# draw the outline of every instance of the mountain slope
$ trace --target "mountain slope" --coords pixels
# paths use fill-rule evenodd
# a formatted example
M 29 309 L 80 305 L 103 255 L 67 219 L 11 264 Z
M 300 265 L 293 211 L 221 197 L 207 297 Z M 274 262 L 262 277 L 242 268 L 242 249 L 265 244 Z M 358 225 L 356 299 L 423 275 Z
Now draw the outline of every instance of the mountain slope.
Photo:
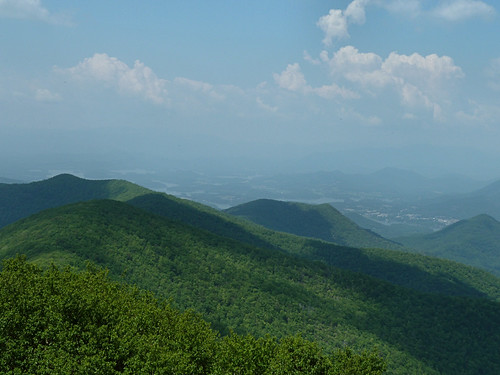
M 420 252 L 434 256 L 453 260 L 488 270 L 493 273 L 500 276 L 500 222 L 488 215 L 482 214 L 467 220 L 463 220 L 449 226 L 440 231 L 424 235 L 417 235 L 398 239 L 407 246 Z
M 500 280 L 489 273 L 453 262 L 406 252 L 377 249 L 360 249 L 341 246 L 326 242 L 274 231 L 248 221 L 191 201 L 185 200 L 159 193 L 137 196 L 127 203 L 164 217 L 206 230 L 212 233 L 252 245 L 274 249 L 311 260 L 318 260 L 337 267 L 362 273 L 423 292 L 465 296 L 486 296 L 500 301 Z
M 447 196 L 437 199 L 428 200 L 418 206 L 419 211 L 427 215 L 440 216 L 447 216 L 459 219 L 465 219 L 482 214 L 487 214 L 500 221 L 500 181 L 496 181 L 483 188 L 467 194 L 462 194 Z
M 48 208 L 55 207 L 71 203 L 95 199 L 105 199 L 128 200 L 138 195 L 147 193 L 152 191 L 123 180 L 88 180 L 80 178 L 67 174 L 62 174 L 46 180 L 29 183 L 17 184 L 8 184 L 0 183 L 0 228 L 19 219 Z
M 42 264 L 52 262 L 83 267 L 87 260 L 109 268 L 112 276 L 151 290 L 162 296 L 173 298 L 173 303 L 182 309 L 192 308 L 202 313 L 215 327 L 227 331 L 231 327 L 242 333 L 282 335 L 300 332 L 330 348 L 348 343 L 357 348 L 379 347 L 388 356 L 389 374 L 457 374 L 498 373 L 500 369 L 497 350 L 500 345 L 500 304 L 484 299 L 475 299 L 418 293 L 363 275 L 296 258 L 279 251 L 254 247 L 189 226 L 178 221 L 168 220 L 121 202 L 105 200 L 79 203 L 45 211 L 22 220 L 0 230 L 0 257 L 10 257 L 17 253 L 24 253 L 32 260 Z
M 313 205 L 294 202 L 286 202 L 267 199 L 261 199 L 224 210 L 230 214 L 242 217 L 271 229 L 301 236 L 320 239 L 341 245 L 361 248 L 366 247 L 374 247 L 392 249 L 401 249 L 400 245 L 385 239 L 370 231 L 362 228 L 350 220 L 329 204 Z
M 120 180 L 87 180 L 68 175 L 62 175 L 47 180 L 29 184 L 9 185 L 0 196 L 0 202 L 11 210 L 1 210 L 0 215 L 12 214 L 25 217 L 28 213 L 40 211 L 41 207 L 59 206 L 68 201 L 86 200 L 92 197 L 114 197 L 153 213 L 229 238 L 255 246 L 275 249 L 309 259 L 322 261 L 335 266 L 377 277 L 395 284 L 426 292 L 468 296 L 487 296 L 494 299 L 500 299 L 500 281 L 487 273 L 447 261 L 428 258 L 420 255 L 372 249 L 362 250 L 339 246 L 319 241 L 276 232 L 201 204 L 160 193 L 155 193 L 136 185 Z M 20 196 L 25 197 L 17 205 L 12 203 L 20 200 Z

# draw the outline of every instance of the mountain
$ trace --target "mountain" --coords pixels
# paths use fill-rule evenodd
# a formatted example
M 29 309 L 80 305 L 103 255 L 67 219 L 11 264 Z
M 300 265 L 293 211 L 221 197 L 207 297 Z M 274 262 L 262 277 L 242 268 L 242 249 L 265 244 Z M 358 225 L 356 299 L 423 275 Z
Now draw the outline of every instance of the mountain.
M 374 247 L 392 249 L 402 249 L 399 244 L 385 239 L 370 231 L 362 228 L 350 220 L 329 204 L 313 205 L 295 202 L 286 202 L 267 199 L 261 199 L 224 210 L 229 214 L 245 218 L 270 229 L 302 236 L 320 239 L 341 245 L 361 248 Z
M 500 221 L 500 180 L 490 184 L 485 187 L 466 194 L 447 195 L 442 197 L 425 201 L 418 206 L 418 210 L 424 214 L 428 215 L 453 217 L 457 219 L 467 219 L 480 214 L 487 214 Z
M 318 260 L 334 266 L 376 277 L 394 284 L 414 289 L 418 291 L 466 296 L 488 296 L 494 299 L 500 299 L 500 285 L 496 279 L 488 273 L 466 267 L 449 261 L 432 259 L 422 255 L 376 249 L 361 249 L 346 247 L 273 231 L 248 221 L 192 201 L 161 193 L 155 193 L 141 187 L 122 180 L 87 180 L 68 175 L 62 175 L 50 179 L 31 184 L 12 185 L 0 198 L 4 203 L 14 201 L 28 189 L 29 193 L 23 204 L 9 206 L 10 210 L 1 211 L 3 215 L 20 216 L 26 212 L 38 212 L 41 206 L 62 206 L 66 201 L 74 202 L 94 196 L 114 196 L 122 200 L 132 197 L 126 203 L 172 220 L 228 238 L 254 246 L 276 250 L 311 260 Z
M 322 261 L 330 265 L 376 277 L 394 284 L 414 289 L 422 292 L 466 296 L 487 296 L 500 301 L 500 280 L 489 273 L 453 262 L 407 252 L 377 249 L 359 249 L 274 231 L 251 222 L 194 202 L 158 193 L 135 197 L 127 203 L 164 217 L 225 237 L 254 246 L 273 249 L 306 259 Z
M 499 276 L 500 276 L 500 223 L 492 217 L 486 214 L 482 214 L 466 220 L 463 220 L 451 225 L 440 231 L 429 234 L 409 236 L 400 238 L 399 241 L 408 247 L 420 252 L 434 256 L 454 260 L 466 264 L 485 269 Z
M 284 336 L 301 332 L 305 338 L 312 338 L 330 350 L 347 344 L 357 349 L 378 347 L 387 357 L 388 374 L 458 374 L 499 373 L 498 348 L 500 344 L 500 304 L 487 298 L 450 296 L 442 294 L 423 293 L 391 284 L 376 278 L 296 257 L 277 249 L 258 247 L 209 232 L 178 220 L 170 220 L 123 202 L 108 200 L 94 200 L 46 210 L 16 222 L 0 230 L 0 258 L 6 258 L 21 253 L 40 265 L 57 264 L 84 268 L 87 261 L 108 268 L 111 277 L 151 290 L 161 297 L 170 298 L 175 308 L 197 310 L 216 328 L 226 333 L 231 329 L 243 334 Z M 323 243 L 329 251 L 343 249 L 327 243 L 305 239 L 308 244 Z M 277 233 L 275 237 L 295 241 L 301 237 Z
M 62 174 L 46 180 L 29 183 L 11 184 L 0 183 L 0 228 L 19 219 L 48 208 L 55 207 L 71 203 L 95 199 L 105 199 L 128 200 L 138 195 L 147 193 L 152 191 L 147 189 L 123 180 L 88 180 L 80 178 L 67 174 Z

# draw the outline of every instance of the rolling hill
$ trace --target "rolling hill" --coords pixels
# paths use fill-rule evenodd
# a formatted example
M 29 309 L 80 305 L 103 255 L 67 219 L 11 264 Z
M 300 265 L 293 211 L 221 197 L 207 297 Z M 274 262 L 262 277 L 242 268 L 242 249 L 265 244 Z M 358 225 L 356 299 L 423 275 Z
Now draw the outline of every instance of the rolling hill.
M 424 292 L 466 296 L 486 296 L 500 301 L 500 280 L 485 272 L 448 261 L 429 258 L 423 255 L 377 249 L 360 249 L 341 246 L 316 240 L 273 231 L 248 221 L 195 202 L 160 193 L 154 193 L 141 187 L 122 180 L 87 180 L 68 175 L 61 175 L 50 179 L 30 184 L 11 185 L 1 197 L 4 207 L 1 214 L 12 217 L 25 217 L 27 212 L 38 212 L 41 206 L 58 207 L 69 201 L 76 202 L 94 197 L 109 196 L 124 200 L 129 204 L 175 221 L 208 231 L 215 234 L 254 246 L 273 249 L 311 260 L 318 260 L 334 266 L 370 275 L 392 283 Z M 28 198 L 16 205 L 7 203 L 18 198 L 29 190 Z
M 88 180 L 80 178 L 67 174 L 62 174 L 46 180 L 29 183 L 19 183 L 14 184 L 0 183 L 0 228 L 8 224 L 42 210 L 67 204 L 94 199 L 105 199 L 128 200 L 138 195 L 147 193 L 152 191 L 123 180 Z
M 153 291 L 162 297 L 171 298 L 174 306 L 183 309 L 192 308 L 201 313 L 216 328 L 226 333 L 231 328 L 240 333 L 268 334 L 280 336 L 301 332 L 306 338 L 312 338 L 330 349 L 348 344 L 358 349 L 377 347 L 388 356 L 389 374 L 494 374 L 499 372 L 498 349 L 500 345 L 500 304 L 485 298 L 459 297 L 417 292 L 368 276 L 296 257 L 279 250 L 255 246 L 209 232 L 177 220 L 170 220 L 126 203 L 110 200 L 96 200 L 50 209 L 21 220 L 0 230 L 0 257 L 7 258 L 22 253 L 37 264 L 46 265 L 52 262 L 82 268 L 89 261 L 108 268 L 112 277 Z M 289 235 L 277 234 L 291 240 L 300 239 Z M 332 251 L 341 247 L 326 247 Z M 318 241 L 326 246 L 333 245 Z
M 500 223 L 492 217 L 483 213 L 470 219 L 460 221 L 447 227 L 440 231 L 429 234 L 403 237 L 398 240 L 408 247 L 420 252 L 437 257 L 449 259 L 466 264 L 485 269 L 500 277 Z
M 362 228 L 350 220 L 329 204 L 313 205 L 295 202 L 288 202 L 266 199 L 260 199 L 225 210 L 227 213 L 247 219 L 270 229 L 302 236 L 320 239 L 340 245 L 360 248 L 373 247 L 392 249 L 402 249 L 399 244 L 385 239 L 371 231 Z

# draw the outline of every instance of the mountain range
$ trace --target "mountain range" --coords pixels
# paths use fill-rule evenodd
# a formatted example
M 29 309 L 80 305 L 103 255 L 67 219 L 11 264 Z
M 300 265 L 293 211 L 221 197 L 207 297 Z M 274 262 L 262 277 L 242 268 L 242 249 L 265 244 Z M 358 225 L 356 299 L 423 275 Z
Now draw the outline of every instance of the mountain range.
M 233 329 L 240 333 L 283 335 L 299 333 L 318 341 L 328 350 L 348 344 L 357 349 L 378 347 L 387 357 L 389 374 L 457 374 L 498 373 L 500 369 L 497 350 L 500 344 L 500 280 L 485 272 L 456 263 L 399 251 L 349 247 L 275 231 L 197 203 L 154 192 L 123 181 L 91 181 L 64 175 L 30 185 L 28 194 L 25 186 L 16 185 L 2 195 L 2 202 L 9 202 L 9 194 L 18 197 L 18 205 L 1 204 L 0 209 L 8 211 L 7 218 L 24 217 L 0 229 L 0 258 L 8 258 L 20 253 L 41 265 L 57 264 L 83 268 L 88 261 L 107 268 L 113 278 L 150 290 L 182 309 L 195 309 L 224 334 Z
M 466 264 L 488 270 L 500 277 L 500 222 L 485 213 L 471 218 L 460 221 L 434 233 L 404 237 L 398 239 L 401 243 L 415 251 L 434 256 L 454 260 Z
M 399 244 L 385 239 L 371 231 L 360 227 L 329 204 L 314 205 L 296 202 L 288 202 L 266 199 L 261 199 L 224 210 L 230 214 L 244 218 L 270 229 L 306 237 L 320 239 L 340 245 L 360 248 L 369 247 L 375 247 L 389 249 L 402 249 Z

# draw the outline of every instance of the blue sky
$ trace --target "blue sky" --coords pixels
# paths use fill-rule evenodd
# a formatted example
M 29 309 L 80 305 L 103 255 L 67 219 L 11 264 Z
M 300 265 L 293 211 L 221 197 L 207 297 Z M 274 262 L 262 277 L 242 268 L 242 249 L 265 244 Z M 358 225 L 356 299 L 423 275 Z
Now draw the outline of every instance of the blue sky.
M 225 1 L 168 0 L 123 1 L 0 0 L 0 156 L 7 161 L 9 157 L 35 161 L 50 156 L 68 157 L 121 158 L 123 165 L 135 158 L 151 164 L 154 159 L 180 167 L 185 160 L 234 161 L 234 166 L 296 163 L 306 169 L 370 170 L 391 166 L 432 173 L 455 172 L 492 178 L 500 177 L 500 19 L 498 4 L 490 0 L 374 0 L 328 1 L 321 0 Z

